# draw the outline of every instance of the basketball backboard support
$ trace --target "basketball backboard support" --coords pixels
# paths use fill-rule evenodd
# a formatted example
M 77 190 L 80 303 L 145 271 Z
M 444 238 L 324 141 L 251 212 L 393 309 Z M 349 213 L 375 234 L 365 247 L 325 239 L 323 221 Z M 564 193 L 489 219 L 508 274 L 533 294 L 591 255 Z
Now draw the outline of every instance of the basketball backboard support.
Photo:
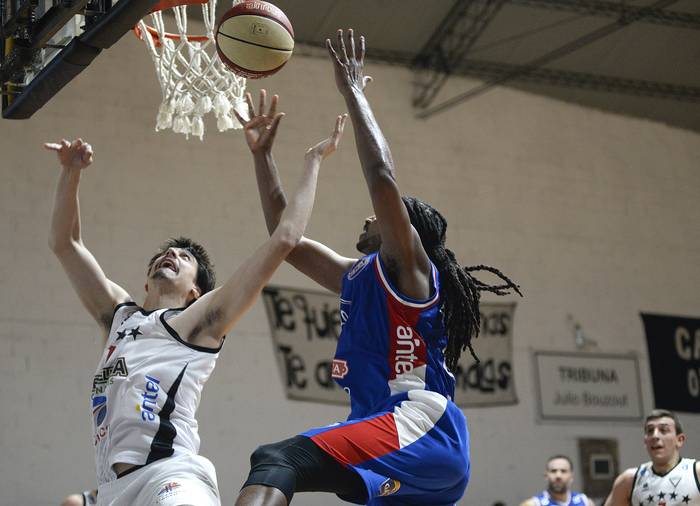
M 69 82 L 90 64 L 101 51 L 112 46 L 157 4 L 159 0 L 0 0 L 1 21 L 0 28 L 0 82 L 2 97 L 2 117 L 8 119 L 28 119 Z

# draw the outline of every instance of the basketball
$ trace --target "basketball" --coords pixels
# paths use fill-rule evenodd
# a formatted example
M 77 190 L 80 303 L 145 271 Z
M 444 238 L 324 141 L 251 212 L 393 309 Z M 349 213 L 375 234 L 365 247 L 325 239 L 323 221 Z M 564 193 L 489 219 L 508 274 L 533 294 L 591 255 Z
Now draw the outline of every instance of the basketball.
M 265 77 L 275 73 L 289 60 L 294 47 L 294 34 L 291 24 L 285 14 L 277 7 L 265 1 L 247 0 L 236 5 L 221 17 L 216 32 L 216 41 L 217 51 L 222 61 L 236 74 L 253 79 Z

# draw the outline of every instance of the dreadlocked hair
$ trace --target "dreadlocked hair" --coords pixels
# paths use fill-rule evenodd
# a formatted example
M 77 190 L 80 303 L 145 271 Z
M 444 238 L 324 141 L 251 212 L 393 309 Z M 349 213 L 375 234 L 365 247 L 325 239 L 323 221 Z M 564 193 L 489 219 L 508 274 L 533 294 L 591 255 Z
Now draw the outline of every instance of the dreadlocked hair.
M 522 296 L 519 287 L 499 270 L 485 265 L 462 267 L 457 261 L 453 252 L 445 247 L 447 221 L 438 211 L 428 204 L 414 197 L 401 197 L 410 217 L 411 223 L 418 233 L 424 248 L 430 259 L 435 265 L 440 275 L 440 296 L 443 302 L 443 317 L 448 343 L 444 353 L 447 367 L 454 372 L 462 352 L 468 348 L 475 361 L 479 360 L 472 346 L 472 339 L 478 336 L 481 324 L 479 305 L 481 292 L 485 291 L 500 295 L 505 295 L 514 292 Z M 493 285 L 483 282 L 472 275 L 478 271 L 487 271 L 499 277 L 504 283 Z

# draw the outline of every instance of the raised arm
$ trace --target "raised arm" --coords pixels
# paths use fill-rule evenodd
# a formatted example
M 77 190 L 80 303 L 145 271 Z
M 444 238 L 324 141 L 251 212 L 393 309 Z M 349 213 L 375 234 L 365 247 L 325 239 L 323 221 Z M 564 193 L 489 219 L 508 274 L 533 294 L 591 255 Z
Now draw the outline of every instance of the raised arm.
M 387 142 L 375 118 L 370 105 L 364 93 L 364 87 L 372 79 L 364 75 L 365 37 L 360 37 L 359 48 L 356 49 L 353 31 L 348 29 L 347 38 L 339 29 L 337 52 L 328 38 L 326 43 L 335 71 L 336 84 L 346 103 L 352 121 L 359 158 L 377 219 L 382 242 L 380 252 L 382 259 L 389 264 L 390 270 L 397 274 L 394 280 L 403 294 L 417 298 L 424 298 L 429 295 L 430 287 L 429 281 L 430 265 L 428 257 L 422 246 L 419 236 L 412 226 L 395 179 L 393 159 Z
M 617 477 L 613 485 L 613 487 L 604 504 L 604 506 L 629 506 L 631 497 L 634 478 L 636 472 L 636 468 L 629 468 Z
M 80 139 L 70 142 L 64 139 L 59 143 L 46 143 L 44 148 L 56 152 L 62 168 L 60 173 L 55 195 L 55 199 L 50 228 L 49 246 L 61 263 L 73 287 L 83 304 L 90 314 L 102 327 L 106 339 L 115 306 L 120 303 L 131 300 L 127 292 L 108 279 L 90 251 L 84 245 L 81 234 L 78 189 L 82 170 L 90 166 L 94 158 L 92 147 Z
M 173 318 L 171 325 L 182 337 L 191 343 L 214 348 L 219 345 L 222 337 L 230 330 L 235 323 L 252 305 L 263 288 L 286 257 L 300 242 L 311 213 L 316 189 L 317 176 L 322 160 L 332 152 L 329 147 L 332 142 L 333 135 L 307 151 L 304 160 L 304 170 L 299 186 L 282 213 L 278 224 L 268 240 L 261 246 L 240 266 L 223 286 L 204 295 L 185 311 Z M 339 116 L 336 125 L 336 132 L 341 131 L 345 118 Z
M 279 179 L 276 163 L 272 154 L 272 149 L 278 126 L 284 114 L 277 113 L 278 95 L 273 95 L 269 108 L 266 114 L 266 92 L 263 88 L 260 92 L 259 109 L 256 115 L 251 94 L 246 94 L 250 119 L 247 121 L 236 112 L 239 120 L 244 126 L 246 140 L 253 155 L 258 188 L 267 227 L 270 234 L 274 231 L 287 204 L 287 199 Z M 287 261 L 301 272 L 329 290 L 336 293 L 340 292 L 343 274 L 354 264 L 355 259 L 343 257 L 321 243 L 303 237 L 297 246 L 287 257 Z M 342 120 L 342 124 L 336 123 L 336 129 L 330 139 L 329 154 L 333 152 L 337 147 L 345 120 Z

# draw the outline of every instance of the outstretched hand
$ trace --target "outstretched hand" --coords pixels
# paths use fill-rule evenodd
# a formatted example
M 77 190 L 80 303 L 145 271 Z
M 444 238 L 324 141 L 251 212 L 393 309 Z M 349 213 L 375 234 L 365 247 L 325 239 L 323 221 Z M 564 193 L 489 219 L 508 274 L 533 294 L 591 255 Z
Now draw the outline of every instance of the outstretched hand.
M 94 153 L 91 145 L 79 138 L 73 142 L 63 139 L 57 143 L 52 143 L 48 142 L 43 145 L 48 150 L 57 152 L 59 160 L 63 168 L 81 170 L 87 168 L 94 160 Z
M 339 29 L 337 33 L 338 52 L 333 46 L 330 39 L 326 39 L 326 45 L 333 63 L 335 71 L 336 84 L 341 94 L 346 95 L 354 90 L 363 91 L 367 84 L 372 81 L 372 77 L 364 75 L 365 37 L 360 35 L 359 48 L 357 51 L 356 48 L 353 29 L 348 29 L 347 33 L 347 37 L 344 37 L 343 30 Z
M 323 160 L 336 151 L 343 133 L 348 114 L 338 115 L 336 120 L 335 127 L 330 137 L 320 142 L 307 150 L 306 155 L 308 157 L 317 157 Z
M 259 99 L 259 111 L 256 113 L 251 94 L 246 92 L 246 100 L 248 107 L 248 120 L 242 117 L 234 108 L 234 112 L 239 122 L 243 125 L 245 137 L 251 152 L 255 154 L 271 152 L 279 123 L 285 114 L 276 112 L 279 95 L 273 95 L 268 109 L 265 113 L 266 99 L 267 93 L 265 89 L 261 89 Z

